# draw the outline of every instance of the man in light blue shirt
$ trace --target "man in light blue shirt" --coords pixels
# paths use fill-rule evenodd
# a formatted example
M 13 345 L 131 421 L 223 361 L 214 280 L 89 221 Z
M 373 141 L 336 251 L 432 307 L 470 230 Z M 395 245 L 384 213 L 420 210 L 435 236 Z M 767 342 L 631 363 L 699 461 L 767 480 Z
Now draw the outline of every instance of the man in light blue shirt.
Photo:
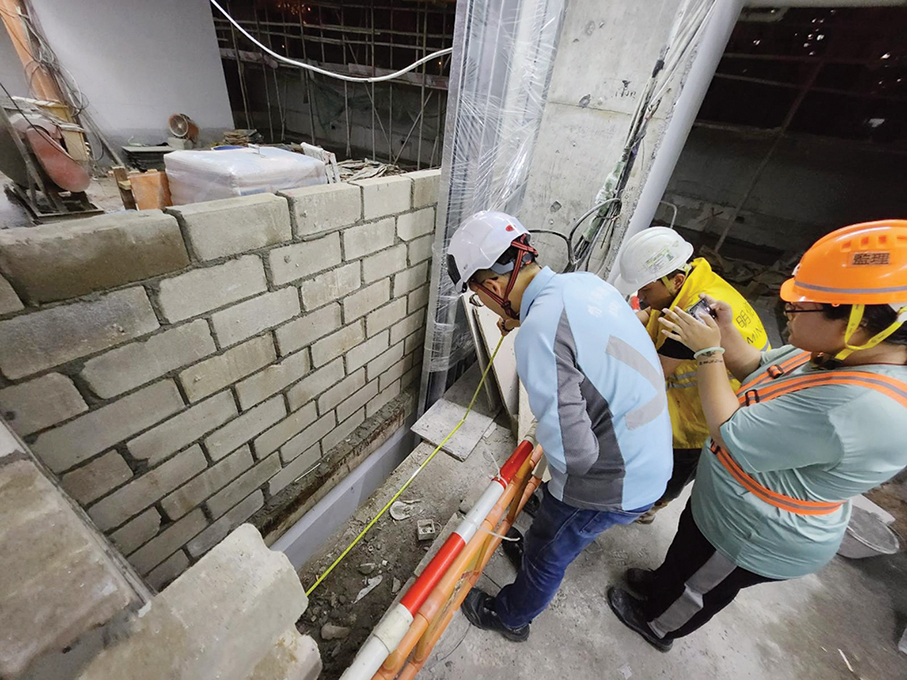
M 512 216 L 487 210 L 468 218 L 453 236 L 448 251 L 448 270 L 458 290 L 472 289 L 487 307 L 499 314 L 503 333 L 521 326 L 515 345 L 518 373 L 527 391 L 531 408 L 538 422 L 536 436 L 546 455 L 552 479 L 544 488 L 542 504 L 526 538 L 522 566 L 514 583 L 503 588 L 495 599 L 474 588 L 464 603 L 463 612 L 474 625 L 498 631 L 513 641 L 527 640 L 530 621 L 547 607 L 561 583 L 567 566 L 602 532 L 614 524 L 631 524 L 663 494 L 672 470 L 672 438 L 662 371 L 653 344 L 628 305 L 614 288 L 591 273 L 557 274 L 534 263 L 538 252 L 529 245 L 528 231 Z

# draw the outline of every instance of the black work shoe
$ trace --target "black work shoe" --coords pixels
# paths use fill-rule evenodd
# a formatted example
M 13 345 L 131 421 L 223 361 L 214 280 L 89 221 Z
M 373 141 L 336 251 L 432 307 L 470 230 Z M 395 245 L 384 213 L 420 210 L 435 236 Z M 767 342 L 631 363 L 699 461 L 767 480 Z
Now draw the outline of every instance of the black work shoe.
M 623 624 L 640 634 L 646 641 L 661 652 L 667 652 L 672 648 L 673 640 L 665 640 L 659 637 L 652 631 L 645 618 L 642 607 L 642 602 L 633 597 L 623 589 L 612 587 L 608 589 L 608 603 L 614 613 Z
M 625 576 L 625 580 L 630 590 L 637 596 L 642 599 L 648 599 L 650 593 L 655 579 L 655 572 L 651 570 L 638 568 L 631 568 L 626 571 Z
M 537 490 L 529 498 L 525 504 L 522 511 L 534 519 L 536 517 L 541 504 L 541 492 Z
M 501 622 L 497 614 L 491 607 L 492 597 L 477 588 L 472 588 L 465 599 L 461 608 L 464 614 L 471 624 L 481 629 L 498 631 L 508 639 L 515 642 L 523 642 L 528 639 L 530 631 L 530 624 L 526 624 L 518 629 L 510 629 Z
M 524 551 L 524 539 L 522 533 L 514 527 L 511 527 L 506 534 L 507 539 L 517 539 L 515 540 L 506 540 L 502 541 L 502 549 L 505 555 L 519 572 L 521 568 Z

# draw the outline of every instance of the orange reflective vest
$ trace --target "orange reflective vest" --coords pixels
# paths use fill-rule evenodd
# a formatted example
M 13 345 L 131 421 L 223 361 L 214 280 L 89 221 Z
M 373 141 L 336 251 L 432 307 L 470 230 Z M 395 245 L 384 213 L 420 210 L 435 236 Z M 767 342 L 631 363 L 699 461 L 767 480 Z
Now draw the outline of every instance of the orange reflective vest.
M 777 380 L 809 362 L 811 354 L 803 352 L 781 363 L 767 367 L 766 371 L 751 381 L 741 386 L 737 393 L 740 404 L 745 407 L 757 403 L 761 403 L 812 387 L 839 384 L 857 385 L 874 390 L 897 401 L 907 408 L 907 383 L 880 374 L 852 369 L 838 369 L 825 373 L 791 376 L 783 380 Z M 771 490 L 761 484 L 740 467 L 727 450 L 719 446 L 713 440 L 711 450 L 729 473 L 746 489 L 763 501 L 777 508 L 802 515 L 825 515 L 837 511 L 846 501 L 826 502 L 797 499 Z

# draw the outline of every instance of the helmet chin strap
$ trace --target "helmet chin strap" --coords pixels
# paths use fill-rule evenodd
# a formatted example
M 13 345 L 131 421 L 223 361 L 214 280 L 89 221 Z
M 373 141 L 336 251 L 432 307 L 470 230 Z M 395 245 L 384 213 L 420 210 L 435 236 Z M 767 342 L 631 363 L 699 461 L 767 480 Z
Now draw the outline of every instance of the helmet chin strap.
M 503 297 L 498 295 L 483 284 L 479 283 L 475 284 L 481 289 L 495 302 L 499 305 L 508 317 L 515 320 L 519 320 L 521 311 L 512 309 L 512 304 L 509 297 L 515 284 L 525 256 L 523 253 L 530 253 L 537 256 L 539 251 L 523 242 L 525 237 L 513 241 L 511 245 L 522 252 L 516 259 L 507 284 Z
M 873 348 L 885 340 L 901 327 L 907 320 L 907 306 L 902 307 L 898 312 L 897 318 L 891 325 L 868 340 L 862 345 L 857 346 L 851 345 L 850 341 L 859 328 L 864 315 L 865 305 L 857 304 L 852 306 L 845 334 L 844 343 L 844 348 L 833 357 L 835 361 L 842 361 L 848 357 L 854 352 Z

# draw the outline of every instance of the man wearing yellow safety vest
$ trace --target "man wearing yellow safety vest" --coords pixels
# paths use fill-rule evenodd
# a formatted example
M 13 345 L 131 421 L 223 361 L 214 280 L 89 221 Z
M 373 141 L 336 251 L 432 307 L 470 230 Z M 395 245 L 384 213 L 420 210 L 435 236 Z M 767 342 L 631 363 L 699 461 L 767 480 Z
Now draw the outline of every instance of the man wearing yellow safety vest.
M 661 227 L 650 227 L 630 238 L 621 250 L 618 263 L 619 275 L 615 285 L 622 294 L 629 295 L 638 290 L 639 300 L 645 308 L 638 314 L 654 343 L 664 370 L 673 435 L 673 472 L 665 493 L 652 509 L 640 518 L 639 523 L 651 523 L 656 512 L 680 495 L 686 485 L 694 479 L 700 452 L 709 432 L 700 402 L 697 378 L 697 364 L 690 350 L 674 339 L 661 334 L 659 321 L 665 309 L 678 309 L 693 313 L 704 306 L 700 298 L 704 294 L 726 302 L 732 309 L 732 321 L 748 344 L 758 350 L 769 349 L 767 335 L 760 319 L 750 304 L 729 284 L 716 274 L 704 257 L 690 261 L 694 247 L 672 229 Z M 731 378 L 735 390 L 740 384 Z
M 702 404 L 711 437 L 701 456 L 691 498 L 681 517 L 676 536 L 658 570 L 629 569 L 625 579 L 638 598 L 618 587 L 608 590 L 609 604 L 620 620 L 661 651 L 669 650 L 674 639 L 690 634 L 730 603 L 741 589 L 769 581 L 797 578 L 817 571 L 835 555 L 850 519 L 850 499 L 888 480 L 907 465 L 902 426 L 907 419 L 907 229 L 907 220 L 889 220 L 841 228 L 818 241 L 805 253 L 793 276 L 780 289 L 789 321 L 791 345 L 764 354 L 746 342 L 734 323 L 731 306 L 706 297 L 711 313 L 694 317 L 679 309 L 665 313 L 662 333 L 694 350 Z M 735 395 L 725 376 L 728 369 L 743 383 Z

